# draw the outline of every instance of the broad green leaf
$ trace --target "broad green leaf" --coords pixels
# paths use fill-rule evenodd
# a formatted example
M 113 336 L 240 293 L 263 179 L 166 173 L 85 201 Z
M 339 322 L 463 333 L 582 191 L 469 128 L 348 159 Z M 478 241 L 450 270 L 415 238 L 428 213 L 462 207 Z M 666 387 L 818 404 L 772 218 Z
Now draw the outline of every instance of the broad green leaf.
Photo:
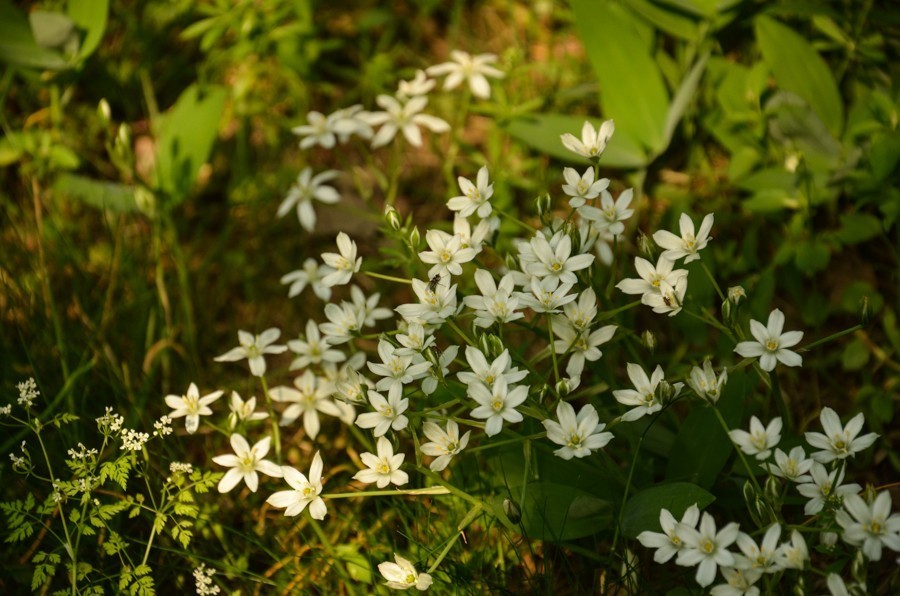
M 668 9 L 648 0 L 631 0 L 628 5 L 630 9 L 659 29 L 687 41 L 693 41 L 699 39 L 699 32 L 698 21 L 685 15 L 682 11 Z
M 623 7 L 608 0 L 569 0 L 575 15 L 575 24 L 593 66 L 599 85 L 604 118 L 615 120 L 617 131 L 639 142 L 652 154 L 659 154 L 665 149 L 664 130 L 669 101 L 668 95 L 663 79 L 650 50 L 637 34 L 633 16 Z
M 39 45 L 35 40 L 28 18 L 13 6 L 9 0 L 0 0 L 0 61 L 8 63 L 12 65 L 43 69 L 59 70 L 66 68 L 67 64 L 60 54 Z
M 799 206 L 799 202 L 792 192 L 776 188 L 771 188 L 758 191 L 742 202 L 743 207 L 748 210 L 757 213 L 770 213 L 787 209 L 797 209 Z
M 191 191 L 201 167 L 207 160 L 217 137 L 218 127 L 227 93 L 224 88 L 217 86 L 199 86 L 195 84 L 189 87 L 182 93 L 169 113 L 164 117 L 157 145 L 157 175 L 159 188 L 170 196 L 170 207 L 182 202 Z
M 799 270 L 809 276 L 823 270 L 827 267 L 830 260 L 830 250 L 826 244 L 818 240 L 807 240 L 802 242 L 797 246 L 794 259 L 796 265 Z
M 781 89 L 793 92 L 805 101 L 816 113 L 833 136 L 839 138 L 843 127 L 843 105 L 837 85 L 826 63 L 811 45 L 800 35 L 788 27 L 766 16 L 759 16 L 756 21 L 756 35 L 763 55 Z
M 835 235 L 838 240 L 844 244 L 856 244 L 870 239 L 880 234 L 882 230 L 882 225 L 880 220 L 872 215 L 857 213 L 850 213 L 841 216 L 841 226 Z
M 870 353 L 869 349 L 863 340 L 855 339 L 847 344 L 843 350 L 841 362 L 844 370 L 854 371 L 859 370 L 865 366 L 869 362 Z
M 649 531 L 660 532 L 659 516 L 662 509 L 668 509 L 676 519 L 680 519 L 686 510 L 696 503 L 701 510 L 714 501 L 715 497 L 707 491 L 697 485 L 685 482 L 675 482 L 652 487 L 641 491 L 628 500 L 625 506 L 622 518 L 622 534 L 629 538 L 636 538 L 642 531 Z
M 74 23 L 86 32 L 79 49 L 78 58 L 83 60 L 92 54 L 100 44 L 106 29 L 109 7 L 109 0 L 69 0 L 67 7 L 67 13 Z
M 74 174 L 63 174 L 57 180 L 53 188 L 60 194 L 77 199 L 89 205 L 98 209 L 122 213 L 130 213 L 139 211 L 134 187 L 116 183 L 100 181 Z
M 699 57 L 689 73 L 682 81 L 676 93 L 668 110 L 664 127 L 663 148 L 667 147 L 671 141 L 672 136 L 678 123 L 681 119 L 694 96 L 700 80 L 704 72 L 710 54 L 708 51 Z
M 614 504 L 610 501 L 601 499 L 573 486 L 540 481 L 529 483 L 525 489 L 525 497 L 522 506 L 522 522 L 527 536 L 541 540 L 554 541 L 565 541 L 592 535 L 611 526 L 613 521 Z
M 786 145 L 792 146 L 803 153 L 809 167 L 814 160 L 830 171 L 840 161 L 842 150 L 841 145 L 829 132 L 822 121 L 815 112 L 810 111 L 801 98 L 791 92 L 778 92 L 766 103 L 765 111 L 772 116 L 769 120 L 769 132 L 774 139 Z
M 66 47 L 73 41 L 77 43 L 77 35 L 74 22 L 69 17 L 60 13 L 36 10 L 29 13 L 28 17 L 35 40 L 42 47 L 55 49 Z
M 900 135 L 895 130 L 890 133 L 878 134 L 873 137 L 869 150 L 868 156 L 874 178 L 878 181 L 885 181 L 896 171 L 900 160 Z
M 560 136 L 565 133 L 571 133 L 580 139 L 583 122 L 590 121 L 597 129 L 602 124 L 602 120 L 559 114 L 536 114 L 513 119 L 506 125 L 506 129 L 511 135 L 537 149 L 543 153 L 570 163 L 589 164 L 588 160 L 566 149 L 560 141 Z M 646 154 L 639 144 L 618 128 L 618 122 L 616 130 L 600 160 L 602 167 L 639 168 L 647 165 Z
M 712 486 L 718 474 L 724 467 L 733 450 L 732 442 L 721 426 L 713 410 L 697 404 L 682 424 L 668 463 L 666 475 L 667 480 L 691 482 L 707 489 Z M 749 384 L 744 370 L 730 374 L 717 407 L 731 429 L 740 424 L 743 407 Z

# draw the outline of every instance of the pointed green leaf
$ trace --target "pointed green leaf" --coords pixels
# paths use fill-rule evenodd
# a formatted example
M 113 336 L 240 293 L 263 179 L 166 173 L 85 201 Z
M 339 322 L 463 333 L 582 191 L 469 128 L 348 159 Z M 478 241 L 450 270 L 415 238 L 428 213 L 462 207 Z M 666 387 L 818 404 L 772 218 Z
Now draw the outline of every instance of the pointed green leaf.
M 86 32 L 79 49 L 78 58 L 85 59 L 94 52 L 102 40 L 107 24 L 109 5 L 109 0 L 69 0 L 67 7 L 67 14 L 77 26 Z
M 790 28 L 766 16 L 759 16 L 756 21 L 756 32 L 761 51 L 773 74 L 780 88 L 794 93 L 804 100 L 817 114 L 832 135 L 839 138 L 843 127 L 843 105 L 837 85 L 826 63 L 809 42 Z
M 27 17 L 14 7 L 9 0 L 0 0 L 0 61 L 13 65 L 44 69 L 58 70 L 66 68 L 67 64 L 60 54 L 39 45 L 35 39 Z
M 537 114 L 517 118 L 509 122 L 506 126 L 507 131 L 513 136 L 545 154 L 570 163 L 589 164 L 588 160 L 566 149 L 560 141 L 560 136 L 565 133 L 570 133 L 579 138 L 584 121 L 590 121 L 597 129 L 602 124 L 602 120 L 559 114 Z M 616 122 L 616 130 L 600 160 L 601 167 L 639 168 L 647 165 L 646 153 L 636 141 L 628 136 L 627 132 L 620 131 Z
M 157 148 L 157 165 L 158 187 L 170 196 L 169 207 L 175 206 L 186 198 L 193 186 L 201 167 L 208 159 L 217 136 L 219 123 L 227 94 L 224 88 L 217 86 L 199 86 L 195 84 L 187 88 L 178 99 L 170 112 L 163 120 Z
M 668 509 L 676 519 L 680 519 L 686 510 L 695 503 L 701 510 L 714 501 L 715 497 L 707 491 L 697 485 L 685 482 L 675 482 L 649 488 L 641 491 L 628 500 L 625 506 L 622 519 L 622 529 L 623 535 L 629 538 L 636 538 L 642 531 L 649 531 L 660 532 L 659 514 L 662 509 Z
M 569 0 L 575 14 L 575 24 L 597 76 L 604 119 L 615 119 L 617 133 L 638 140 L 652 154 L 661 153 L 664 148 L 664 130 L 669 101 L 668 95 L 663 79 L 650 50 L 638 34 L 633 15 L 620 5 L 606 0 Z

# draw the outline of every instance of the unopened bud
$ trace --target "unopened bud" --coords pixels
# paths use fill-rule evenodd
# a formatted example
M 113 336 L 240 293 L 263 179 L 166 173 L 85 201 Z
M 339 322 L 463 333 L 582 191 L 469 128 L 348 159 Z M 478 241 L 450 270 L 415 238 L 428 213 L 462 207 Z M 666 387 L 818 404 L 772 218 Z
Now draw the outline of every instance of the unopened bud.
M 792 594 L 795 596 L 806 596 L 807 592 L 805 588 L 805 583 L 804 578 L 802 574 L 798 574 L 796 577 L 796 581 L 792 589 Z
M 386 205 L 384 212 L 384 216 L 391 227 L 395 231 L 400 229 L 402 224 L 400 217 L 396 209 L 391 205 Z
M 479 349 L 484 354 L 486 359 L 492 359 L 491 352 L 491 343 L 488 334 L 482 334 L 480 335 L 476 335 Z
M 649 330 L 645 330 L 641 335 L 641 342 L 643 346 L 653 353 L 657 344 L 657 341 L 654 334 Z
M 821 545 L 830 550 L 837 544 L 838 534 L 834 532 L 823 532 L 819 534 L 819 538 Z
M 111 109 L 106 99 L 104 98 L 98 103 L 97 112 L 99 116 L 107 126 L 111 121 Z
M 543 194 L 545 195 L 538 196 L 535 200 L 535 208 L 539 216 L 542 216 L 550 212 L 551 206 L 551 199 L 549 194 Z
M 560 397 L 570 394 L 571 387 L 568 379 L 564 378 L 558 381 L 555 386 L 556 392 Z
M 508 253 L 505 258 L 506 268 L 511 271 L 515 271 L 519 269 L 519 264 L 516 259 L 513 255 Z
M 642 231 L 640 231 L 638 239 L 638 245 L 639 249 L 650 261 L 655 262 L 655 258 L 656 246 L 652 239 Z
M 124 147 L 130 148 L 131 144 L 131 134 L 130 127 L 126 123 L 122 123 L 119 127 L 117 133 L 116 143 Z
M 863 296 L 860 300 L 858 306 L 857 312 L 860 323 L 864 326 L 868 325 L 871 319 L 870 305 L 868 296 Z
M 537 396 L 538 402 L 543 402 L 549 390 L 549 384 L 543 383 L 538 386 L 537 391 Z
M 857 549 L 851 565 L 851 575 L 858 584 L 864 586 L 866 585 L 866 574 L 867 562 L 862 549 Z
M 519 507 L 515 502 L 508 498 L 504 498 L 502 505 L 505 514 L 513 524 L 518 524 L 521 519 L 521 511 Z
M 875 487 L 871 484 L 866 484 L 866 485 L 861 496 L 865 501 L 865 502 L 871 506 L 875 501 L 877 499 L 878 493 Z
M 723 322 L 727 325 L 729 325 L 733 322 L 733 318 L 734 310 L 732 303 L 727 299 L 722 302 L 721 308 L 722 318 Z
M 678 393 L 678 389 L 665 380 L 661 380 L 657 386 L 656 391 L 656 398 L 661 404 L 665 405 L 671 402 Z
M 743 487 L 743 496 L 747 510 L 751 517 L 754 523 L 758 527 L 764 527 L 758 510 L 757 505 L 758 496 L 754 487 L 750 481 L 746 481 Z
M 412 230 L 409 234 L 409 241 L 411 246 L 413 250 L 417 252 L 419 247 L 420 241 L 420 234 L 418 228 L 414 226 Z
M 490 334 L 488 337 L 489 344 L 491 357 L 494 358 L 498 357 L 506 349 L 502 340 L 496 335 Z
M 746 292 L 742 286 L 736 286 L 728 288 L 728 300 L 736 306 L 746 299 Z
M 764 490 L 766 498 L 769 503 L 778 503 L 781 495 L 781 483 L 775 476 L 770 474 L 765 483 Z

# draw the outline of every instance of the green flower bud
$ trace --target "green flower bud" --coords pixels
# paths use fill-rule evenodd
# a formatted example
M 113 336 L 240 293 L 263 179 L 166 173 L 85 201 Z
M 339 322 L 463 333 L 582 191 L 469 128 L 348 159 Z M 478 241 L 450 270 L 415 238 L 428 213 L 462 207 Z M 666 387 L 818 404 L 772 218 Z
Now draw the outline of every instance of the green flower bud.
M 860 322 L 863 326 L 867 326 L 871 320 L 871 316 L 870 305 L 868 296 L 863 296 L 860 300 L 858 305 L 857 314 Z
M 104 98 L 98 103 L 97 112 L 104 124 L 108 125 L 111 121 L 111 109 L 106 99 Z
M 414 226 L 412 230 L 409 235 L 409 240 L 411 248 L 416 252 L 418 252 L 419 245 L 421 240 L 420 235 L 418 228 Z
M 513 524 L 518 524 L 521 519 L 521 511 L 519 507 L 515 502 L 508 498 L 504 498 L 502 505 L 505 514 Z
M 556 392 L 560 397 L 570 394 L 571 387 L 568 379 L 564 378 L 558 381 L 555 386 Z
M 746 299 L 746 292 L 742 286 L 736 286 L 728 288 L 728 300 L 736 306 Z
M 396 209 L 391 205 L 387 205 L 384 211 L 384 215 L 388 223 L 392 229 L 396 231 L 401 228 L 402 224 L 400 217 Z
M 641 342 L 643 346 L 653 353 L 657 344 L 657 341 L 654 334 L 649 330 L 645 330 L 641 335 Z
M 655 261 L 656 246 L 652 239 L 642 231 L 639 233 L 638 244 L 640 250 L 651 262 Z

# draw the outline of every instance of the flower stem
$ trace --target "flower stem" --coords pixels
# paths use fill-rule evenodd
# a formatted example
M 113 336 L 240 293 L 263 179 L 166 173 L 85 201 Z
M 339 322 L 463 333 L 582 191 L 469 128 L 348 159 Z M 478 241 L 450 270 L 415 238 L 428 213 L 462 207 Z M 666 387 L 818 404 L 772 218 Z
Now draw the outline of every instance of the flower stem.
M 427 573 L 431 574 L 435 571 L 462 534 L 463 530 L 477 518 L 482 512 L 483 507 L 480 503 L 473 506 L 461 522 L 457 525 L 457 529 L 453 537 L 450 539 L 433 564 L 428 568 Z
M 764 494 L 742 450 L 738 447 L 734 446 L 735 451 L 736 451 L 756 490 L 758 495 L 762 496 Z M 721 413 L 717 407 L 712 407 L 713 410 L 721 426 L 730 440 L 729 429 L 728 425 Z
M 273 434 L 273 439 L 276 461 L 279 466 L 282 464 L 280 431 L 278 421 L 269 392 L 266 380 L 264 376 L 259 377 L 266 401 Z
M 370 271 L 361 271 L 363 274 L 374 278 L 406 284 L 408 285 L 412 283 L 412 280 L 388 275 L 382 274 L 376 272 Z
M 703 260 L 700 260 L 700 264 L 707 276 L 710 280 L 718 295 L 720 300 L 724 301 L 726 299 L 725 295 L 720 287 L 706 264 Z
M 435 495 L 440 495 L 451 494 L 451 490 L 442 486 L 436 486 L 418 489 L 399 489 L 385 490 L 365 491 L 342 493 L 327 493 L 319 495 L 324 499 L 354 498 L 361 497 L 392 496 L 405 495 L 412 496 Z
M 334 564 L 339 574 L 344 580 L 344 585 L 352 595 L 357 592 L 352 585 L 352 580 L 342 561 L 340 561 L 335 552 L 333 546 L 317 520 L 310 517 L 310 526 L 313 528 L 330 559 Z
M 502 216 L 516 223 L 522 227 L 530 232 L 535 233 L 535 228 L 522 220 L 512 215 L 507 212 L 496 207 L 497 205 L 493 206 L 493 210 Z
M 796 350 L 799 352 L 804 352 L 820 345 L 856 331 L 863 328 L 863 325 L 858 324 L 845 330 L 835 333 L 811 343 Z

